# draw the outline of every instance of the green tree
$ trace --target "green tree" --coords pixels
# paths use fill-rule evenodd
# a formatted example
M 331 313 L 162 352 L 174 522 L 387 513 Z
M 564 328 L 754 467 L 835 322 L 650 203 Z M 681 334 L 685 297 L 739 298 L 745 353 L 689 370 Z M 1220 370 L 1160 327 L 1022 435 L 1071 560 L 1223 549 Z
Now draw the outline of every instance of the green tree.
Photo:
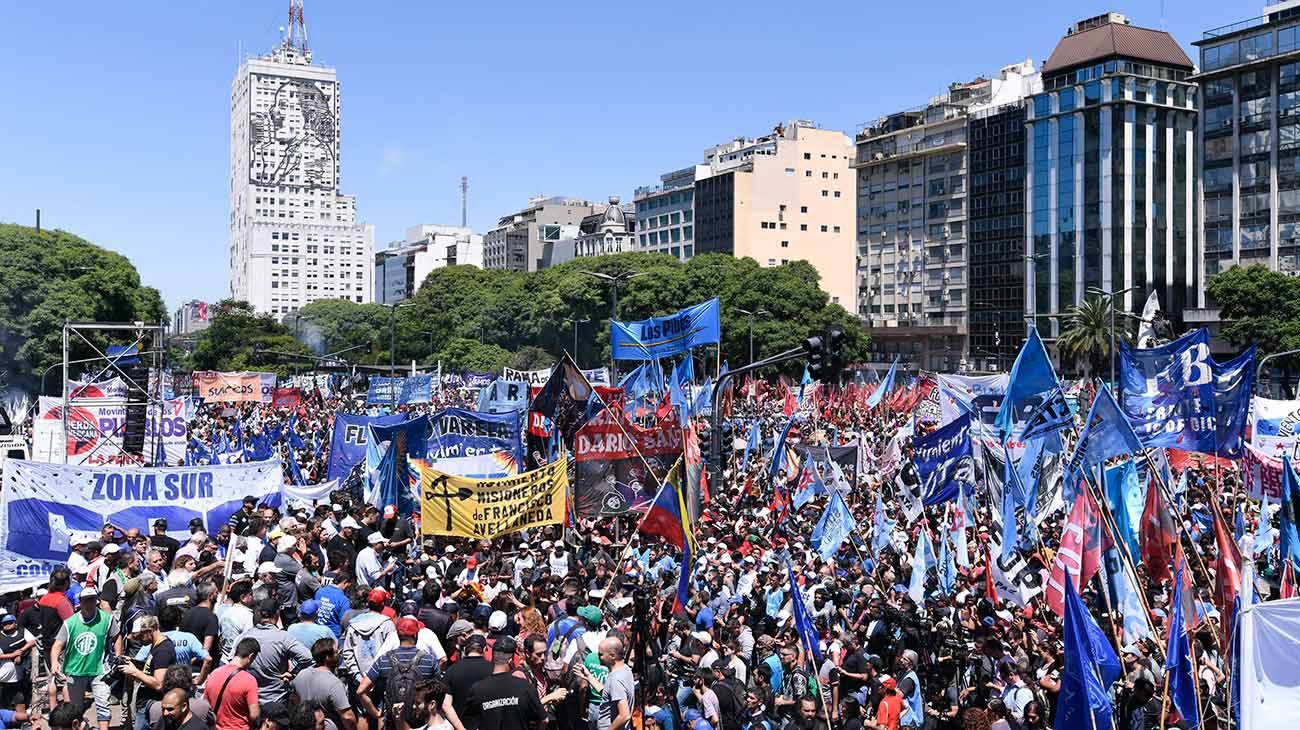
M 295 339 L 288 327 L 269 314 L 257 314 L 248 302 L 226 299 L 215 305 L 209 326 L 198 334 L 190 361 L 194 370 L 240 371 L 251 370 L 271 372 L 286 376 L 298 369 L 306 369 L 310 365 L 300 365 L 296 368 L 292 362 L 283 361 L 269 351 L 293 354 L 311 355 L 309 348 Z
M 43 230 L 11 224 L 0 225 L 0 385 L 31 394 L 40 389 L 42 373 L 62 361 L 62 328 L 65 322 L 144 322 L 150 324 L 166 324 L 166 309 L 156 288 L 143 286 L 138 273 L 128 259 L 62 230 Z M 129 339 L 97 332 L 88 337 L 101 351 L 108 343 L 131 344 Z M 95 357 L 94 350 L 79 340 L 71 342 L 69 358 L 74 360 Z M 46 382 L 46 391 L 57 392 L 58 386 Z
M 1221 336 L 1240 349 L 1255 343 L 1259 357 L 1300 348 L 1300 279 L 1269 269 L 1261 264 L 1247 267 L 1234 267 L 1212 277 L 1207 284 L 1207 293 L 1220 306 Z M 1293 356 L 1271 360 L 1281 371 L 1283 392 L 1293 396 L 1293 376 L 1300 359 Z
M 1070 308 L 1067 321 L 1058 341 L 1062 353 L 1087 363 L 1090 377 L 1107 373 L 1111 356 L 1112 318 L 1112 303 L 1109 298 L 1100 296 L 1086 297 L 1081 304 Z M 1123 322 L 1115 320 L 1115 342 L 1130 342 L 1131 338 Z
M 512 356 L 510 352 L 497 345 L 484 343 L 466 338 L 454 338 L 439 353 L 438 358 L 445 370 L 455 371 L 472 370 L 486 372 L 500 372 L 510 361 Z
M 368 349 L 355 350 L 345 353 L 340 357 L 351 362 L 374 362 L 374 353 L 382 350 L 385 354 L 383 362 L 387 363 L 386 354 L 388 347 L 389 325 L 389 309 L 381 304 L 358 304 L 344 299 L 321 299 L 309 303 L 296 313 L 285 318 L 284 323 L 291 334 L 318 355 L 336 352 L 359 345 L 369 345 Z

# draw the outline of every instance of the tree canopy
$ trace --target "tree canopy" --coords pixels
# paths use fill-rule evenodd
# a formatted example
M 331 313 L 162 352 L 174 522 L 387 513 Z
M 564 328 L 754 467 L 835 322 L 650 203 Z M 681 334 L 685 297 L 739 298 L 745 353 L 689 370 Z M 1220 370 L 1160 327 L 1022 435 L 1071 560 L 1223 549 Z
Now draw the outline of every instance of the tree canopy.
M 25 393 L 35 393 L 40 389 L 42 372 L 62 361 L 62 328 L 65 322 L 142 322 L 153 325 L 166 323 L 166 309 L 158 290 L 141 285 L 140 275 L 128 259 L 63 230 L 43 230 L 12 224 L 0 224 L 0 335 L 0 384 Z M 79 340 L 71 344 L 69 358 L 74 360 L 94 357 L 94 351 Z M 111 341 L 99 332 L 88 337 L 100 350 Z M 46 390 L 57 393 L 58 387 L 47 380 Z M 130 345 L 119 337 L 110 342 Z
M 1235 267 L 1214 276 L 1207 282 L 1207 292 L 1220 308 L 1221 336 L 1236 347 L 1245 347 L 1252 343 L 1257 344 L 1259 357 L 1300 348 L 1300 279 L 1259 265 Z M 1282 371 L 1285 388 L 1289 390 L 1292 373 L 1300 359 L 1289 357 L 1272 360 Z
M 227 299 L 218 303 L 211 314 L 209 326 L 199 332 L 188 364 L 195 370 L 213 370 L 232 371 L 255 370 L 288 375 L 295 369 L 292 363 L 278 363 L 274 356 L 257 352 L 271 350 L 294 354 L 310 354 L 310 348 L 295 339 L 289 327 L 279 322 L 271 314 L 257 314 L 247 302 Z

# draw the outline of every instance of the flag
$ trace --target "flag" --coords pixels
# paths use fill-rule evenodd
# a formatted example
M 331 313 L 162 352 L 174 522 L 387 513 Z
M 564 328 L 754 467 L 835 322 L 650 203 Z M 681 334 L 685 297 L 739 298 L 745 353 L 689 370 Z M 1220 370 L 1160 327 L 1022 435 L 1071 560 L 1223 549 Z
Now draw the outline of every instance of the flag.
M 971 567 L 966 531 L 967 523 L 967 515 L 965 486 L 961 485 L 959 489 L 959 497 L 952 509 L 953 521 L 950 527 L 953 545 L 958 565 L 967 568 Z
M 811 537 L 811 543 L 825 561 L 830 561 L 848 535 L 857 529 L 856 522 L 840 494 L 837 490 L 832 490 L 828 502 L 821 518 L 814 527 Z
M 1221 614 L 1219 625 L 1223 634 L 1221 646 L 1229 646 L 1235 606 L 1241 581 L 1242 559 L 1235 540 L 1230 537 L 1225 523 L 1216 504 L 1213 508 L 1214 518 L 1214 527 L 1217 551 L 1215 562 L 1215 578 L 1214 597 Z
M 547 381 L 532 402 L 531 411 L 537 412 L 549 419 L 555 425 L 555 430 L 571 449 L 578 430 L 604 406 L 599 396 L 569 355 L 565 354 L 560 363 L 556 365 Z
M 1110 686 L 1121 673 L 1120 662 L 1104 633 L 1092 617 L 1074 586 L 1076 579 L 1067 574 L 1064 578 L 1063 612 L 1064 665 L 1062 669 L 1055 717 L 1053 726 L 1054 730 L 1104 730 L 1112 727 L 1113 710 L 1107 693 Z
M 800 509 L 817 495 L 826 493 L 826 488 L 818 469 L 819 463 L 814 458 L 805 458 L 793 496 L 793 505 L 796 510 Z
M 292 449 L 303 449 L 307 446 L 295 430 L 297 414 L 293 414 L 290 418 L 286 431 L 289 444 Z
M 660 536 L 680 549 L 684 549 L 689 528 L 689 512 L 681 508 L 685 503 L 680 491 L 683 480 L 683 461 L 680 457 L 676 463 L 666 476 L 651 505 L 638 527 L 639 531 L 646 534 Z
M 761 449 L 761 431 L 758 419 L 752 422 L 742 459 L 742 472 L 747 471 L 750 454 L 755 451 Z
M 1233 538 L 1234 542 L 1238 541 L 1245 535 L 1247 530 L 1244 504 L 1239 503 L 1234 511 L 1234 517 Z
M 1130 557 L 1139 556 L 1139 529 L 1144 509 L 1144 495 L 1139 486 L 1136 464 L 1131 460 L 1127 460 L 1121 464 L 1107 468 L 1103 472 L 1105 479 L 1105 492 L 1109 507 L 1115 523 L 1117 534 L 1113 536 L 1116 540 L 1122 541 L 1127 549 Z
M 1048 582 L 1046 593 L 1049 606 L 1059 615 L 1063 615 L 1064 607 L 1065 584 L 1068 575 L 1073 581 L 1075 590 L 1090 581 L 1100 567 L 1102 550 L 1101 520 L 1098 509 L 1089 492 L 1085 489 L 1077 495 L 1067 522 L 1062 532 L 1060 545 Z
M 1300 484 L 1289 457 L 1283 456 L 1283 480 L 1279 514 L 1280 514 L 1279 538 L 1280 546 L 1280 559 L 1294 565 L 1300 564 L 1300 535 L 1297 531 L 1297 517 L 1300 513 L 1297 504 L 1300 500 Z
M 693 551 L 690 541 L 685 541 L 682 550 L 680 569 L 677 588 L 674 601 L 673 614 L 681 614 L 689 603 L 690 593 L 690 579 L 694 568 L 693 561 Z
M 1252 548 L 1252 555 L 1257 556 L 1271 549 L 1273 542 L 1268 497 L 1267 493 L 1263 493 Z
M 1012 367 L 1006 393 L 1003 399 L 995 422 L 1001 431 L 1004 440 L 1011 435 L 1016 421 L 1021 419 L 1032 398 L 1049 391 L 1060 389 L 1060 385 L 1042 341 L 1035 328 L 1031 326 L 1026 340 L 1022 346 Z
M 318 433 L 315 436 L 316 443 L 315 446 L 314 457 L 317 461 L 321 459 L 324 447 L 325 440 L 322 434 Z
M 806 386 L 811 385 L 813 382 L 807 363 L 805 366 L 800 382 L 800 386 L 796 400 L 797 404 L 802 404 L 805 394 Z
M 1007 446 L 1003 444 L 1003 470 L 1002 511 L 1001 560 L 1009 561 L 1020 541 L 1016 515 L 1016 508 L 1024 505 L 1024 491 Z
M 1153 288 L 1144 306 L 1138 328 L 1137 347 L 1142 348 L 1152 347 L 1155 338 L 1154 323 L 1158 316 L 1160 311 L 1158 288 Z
M 892 534 L 897 525 L 897 521 L 886 516 L 886 509 L 881 494 L 877 491 L 875 507 L 873 514 L 873 535 L 872 546 L 874 557 L 878 560 L 883 549 L 889 546 Z
M 872 409 L 879 405 L 882 400 L 894 386 L 898 361 L 898 357 L 896 357 L 882 382 L 870 394 L 866 400 L 865 406 L 867 410 Z
M 794 622 L 801 639 L 816 659 L 817 667 L 821 664 L 823 660 L 820 648 L 820 639 L 805 605 L 801 590 L 796 580 L 792 565 L 787 562 L 787 570 L 791 588 Z
M 950 545 L 949 535 L 941 533 L 940 542 L 940 551 L 937 562 L 938 566 L 938 586 L 940 595 L 947 597 L 953 595 L 956 589 L 957 567 Z
M 1112 457 L 1129 454 L 1142 450 L 1142 445 L 1127 418 L 1119 407 L 1109 389 L 1101 388 L 1093 402 L 1086 421 L 1066 468 L 1065 497 L 1067 503 L 1074 499 L 1081 471 L 1088 470 Z
M 712 406 L 713 386 L 713 382 L 711 376 L 706 376 L 705 380 L 699 389 L 692 405 L 690 413 L 691 417 L 700 417 L 711 411 Z
M 1150 638 L 1152 634 L 1148 615 L 1142 604 L 1141 598 L 1133 583 L 1128 570 L 1121 565 L 1119 570 L 1111 571 L 1110 576 L 1114 590 L 1116 608 L 1120 611 L 1123 621 L 1122 626 L 1125 643 L 1131 643 L 1139 639 Z
M 983 550 L 985 561 L 984 573 L 985 585 L 985 596 L 990 603 L 995 607 L 999 604 L 999 597 L 994 576 L 994 570 L 995 564 L 992 558 L 989 543 L 985 542 L 983 546 Z
M 244 442 L 242 430 L 242 420 L 241 416 L 237 415 L 231 431 L 234 444 L 236 450 L 240 451 L 244 451 Z
M 779 473 L 781 469 L 786 463 L 785 459 L 786 443 L 790 430 L 797 419 L 792 416 L 788 421 L 778 438 L 773 451 L 769 468 L 769 475 L 774 482 L 778 479 Z M 787 478 L 791 475 L 787 471 Z
M 678 409 L 679 419 L 682 423 L 688 423 L 690 404 L 686 395 L 685 386 L 684 369 L 675 365 L 669 383 L 669 402 Z
M 286 462 L 288 466 L 292 480 L 295 485 L 303 485 L 307 483 L 302 474 L 296 458 L 291 452 L 286 458 Z
M 928 531 L 924 525 L 920 529 L 911 563 L 912 571 L 907 593 L 919 609 L 923 610 L 924 604 L 924 587 L 927 572 L 936 562 L 933 546 Z
M 1169 624 L 1165 669 L 1169 673 L 1168 680 L 1169 697 L 1188 728 L 1194 730 L 1199 727 L 1199 712 L 1196 689 L 1197 678 L 1192 664 L 1191 649 L 1184 618 L 1183 595 L 1183 574 L 1186 566 L 1181 562 L 1178 567 L 1174 599 L 1171 604 L 1171 616 Z
M 693 354 L 689 351 L 681 362 L 680 372 L 681 384 L 684 386 L 689 383 L 695 382 L 694 363 Z

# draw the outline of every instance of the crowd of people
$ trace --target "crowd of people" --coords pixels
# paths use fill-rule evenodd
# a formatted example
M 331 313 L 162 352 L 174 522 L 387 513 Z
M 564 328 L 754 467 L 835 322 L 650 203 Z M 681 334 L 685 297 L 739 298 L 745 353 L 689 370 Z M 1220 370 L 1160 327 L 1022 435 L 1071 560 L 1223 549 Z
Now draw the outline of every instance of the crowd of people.
M 910 460 L 914 414 L 828 403 L 791 426 L 784 399 L 737 397 L 730 417 L 737 439 L 720 484 L 710 484 L 698 522 L 685 603 L 679 603 L 680 550 L 658 537 L 638 532 L 639 514 L 574 520 L 489 541 L 422 536 L 415 516 L 365 502 L 344 486 L 317 504 L 265 505 L 253 496 L 222 526 L 190 523 L 187 538 L 161 520 L 146 531 L 106 524 L 97 539 L 80 541 L 42 588 L 5 598 L 0 632 L 0 728 L 27 723 L 60 730 L 111 729 L 475 730 L 744 730 L 981 729 L 1038 730 L 1052 726 L 1063 666 L 1062 621 L 1038 595 L 1021 604 L 990 592 L 989 540 L 994 506 L 976 491 L 954 590 L 940 592 L 930 574 L 919 606 L 911 590 L 911 547 L 919 533 L 947 523 L 943 506 L 908 521 L 899 477 Z M 780 498 L 799 476 L 771 466 L 773 443 L 787 430 L 789 444 L 858 444 L 861 455 L 842 496 L 857 518 L 859 532 L 828 561 L 810 543 L 825 498 L 798 509 Z M 191 435 L 207 445 L 273 428 L 295 428 L 306 445 L 299 450 L 276 445 L 313 484 L 325 478 L 333 416 L 366 408 L 346 392 L 326 398 L 314 394 L 295 409 L 203 407 L 191 427 Z M 1123 676 L 1113 690 L 1116 728 L 1133 730 L 1179 725 L 1163 708 L 1164 650 L 1157 636 L 1130 641 L 1099 580 L 1083 589 L 1083 597 L 1123 658 Z M 1221 627 L 1208 600 L 1194 642 L 1205 728 L 1226 726 L 1229 691 Z M 1219 510 L 1233 520 L 1236 473 L 1191 465 L 1178 521 L 1198 527 L 1197 511 Z M 1065 517 L 1064 509 L 1040 523 L 1038 549 L 1019 554 L 1031 574 L 1050 569 Z M 1169 588 L 1143 574 L 1141 587 L 1157 627 L 1169 606 Z M 818 636 L 814 644 L 796 628 L 795 601 L 801 596 Z M 1185 547 L 1210 564 L 1216 545 L 1204 533 Z M 1259 553 L 1259 575 L 1276 585 L 1276 550 Z M 742 459 L 742 443 L 753 422 L 761 425 L 761 449 Z M 433 408 L 467 400 L 447 392 Z

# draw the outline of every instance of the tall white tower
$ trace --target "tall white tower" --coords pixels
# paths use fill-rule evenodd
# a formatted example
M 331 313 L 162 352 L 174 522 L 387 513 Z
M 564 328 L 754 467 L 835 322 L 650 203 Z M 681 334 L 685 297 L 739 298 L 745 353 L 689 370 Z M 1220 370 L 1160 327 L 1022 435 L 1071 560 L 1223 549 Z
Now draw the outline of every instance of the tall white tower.
M 232 297 L 250 302 L 257 311 L 283 316 L 316 299 L 335 298 L 359 302 L 373 302 L 373 226 L 356 223 L 355 197 L 340 194 L 340 93 L 335 69 L 312 64 L 301 0 L 290 0 L 288 23 L 281 44 L 266 56 L 244 60 L 238 70 L 231 91 L 230 204 L 230 288 Z

